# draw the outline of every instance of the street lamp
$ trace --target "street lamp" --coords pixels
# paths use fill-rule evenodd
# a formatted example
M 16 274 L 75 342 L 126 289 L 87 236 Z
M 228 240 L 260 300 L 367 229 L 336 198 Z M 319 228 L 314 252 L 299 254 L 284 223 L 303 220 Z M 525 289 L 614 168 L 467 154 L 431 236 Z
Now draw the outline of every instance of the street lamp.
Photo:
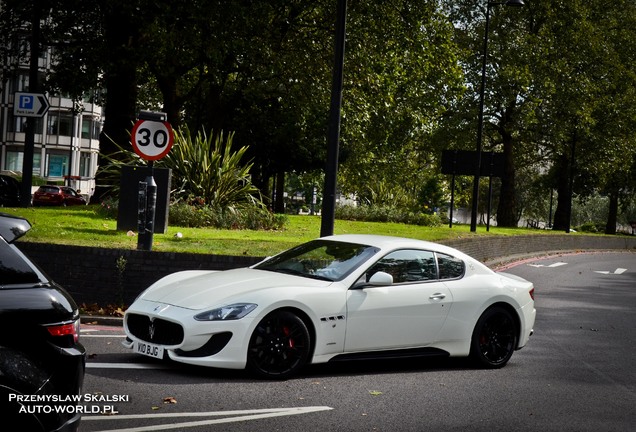
M 487 2 L 485 29 L 480 90 L 478 129 L 477 135 L 476 158 L 475 170 L 473 188 L 471 219 L 471 232 L 476 232 L 479 193 L 479 186 L 481 167 L 481 157 L 483 137 L 483 125 L 484 107 L 485 85 L 488 46 L 488 41 L 490 14 L 491 6 L 502 5 L 517 7 L 525 6 L 523 0 L 510 0 L 503 2 Z
M 347 0 L 338 0 L 335 42 L 335 54 L 331 96 L 331 103 L 329 117 L 328 144 L 322 207 L 320 238 L 333 234 L 335 218 L 335 206 L 336 196 L 340 127 L 340 121 L 342 96 L 345 42 L 346 40 L 346 26 Z

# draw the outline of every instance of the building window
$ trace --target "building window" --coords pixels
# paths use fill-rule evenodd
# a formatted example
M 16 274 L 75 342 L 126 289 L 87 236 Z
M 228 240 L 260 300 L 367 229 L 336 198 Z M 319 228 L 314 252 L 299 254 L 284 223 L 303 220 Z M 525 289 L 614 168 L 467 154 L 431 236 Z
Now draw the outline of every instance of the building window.
M 10 171 L 22 172 L 23 166 L 23 152 L 15 150 L 8 150 L 6 154 L 5 163 L 4 169 Z M 41 154 L 35 151 L 33 161 L 33 174 L 40 175 L 41 159 Z
M 93 122 L 91 118 L 83 118 L 82 122 L 82 126 L 81 137 L 84 139 L 91 139 L 93 138 L 92 133 L 92 124 Z
M 82 121 L 82 128 L 81 137 L 85 139 L 99 139 L 100 129 L 100 123 L 94 119 L 90 117 L 84 117 Z
M 51 113 L 48 118 L 47 129 L 48 134 L 54 135 L 67 136 L 72 136 L 72 129 L 73 119 L 71 115 L 60 113 Z
M 16 117 L 11 113 L 9 114 L 8 129 L 9 132 L 26 132 L 26 125 L 27 117 L 20 116 Z
M 26 128 L 27 120 L 35 121 L 35 134 L 42 134 L 42 127 L 43 123 L 42 118 L 29 117 L 19 116 L 15 117 L 11 111 L 8 115 L 7 130 L 9 132 L 26 133 Z
M 85 152 L 81 152 L 80 157 L 80 171 L 79 175 L 83 177 L 90 177 L 91 159 L 91 153 Z
M 27 91 L 29 87 L 29 74 L 18 74 L 11 80 L 11 84 L 10 89 L 11 87 L 12 92 L 20 92 Z
M 68 155 L 54 154 L 48 154 L 48 177 L 62 177 L 68 174 L 68 163 L 69 157 Z

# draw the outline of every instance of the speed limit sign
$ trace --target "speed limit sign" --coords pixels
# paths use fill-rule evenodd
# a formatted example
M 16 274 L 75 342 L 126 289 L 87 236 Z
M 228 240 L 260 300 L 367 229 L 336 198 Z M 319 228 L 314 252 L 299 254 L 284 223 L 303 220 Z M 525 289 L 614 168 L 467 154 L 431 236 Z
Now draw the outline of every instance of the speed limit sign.
M 134 150 L 142 159 L 153 161 L 160 159 L 166 155 L 172 146 L 174 138 L 171 125 L 166 121 L 142 120 L 138 120 L 133 127 L 131 134 L 131 142 Z

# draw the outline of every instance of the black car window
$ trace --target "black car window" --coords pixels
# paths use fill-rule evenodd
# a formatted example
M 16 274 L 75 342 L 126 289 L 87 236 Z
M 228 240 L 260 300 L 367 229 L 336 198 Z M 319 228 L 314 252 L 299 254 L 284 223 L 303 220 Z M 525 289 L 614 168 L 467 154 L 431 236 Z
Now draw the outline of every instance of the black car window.
M 381 259 L 367 271 L 367 280 L 378 271 L 382 271 L 392 275 L 394 283 L 402 283 L 428 281 L 437 279 L 437 271 L 434 253 L 430 251 L 414 250 L 398 250 L 390 253 Z
M 4 240 L 0 239 L 0 286 L 15 284 L 21 284 L 36 283 L 40 281 L 38 275 L 35 271 L 23 258 L 21 254 L 15 246 L 8 245 Z
M 437 258 L 439 270 L 440 279 L 450 279 L 459 278 L 463 276 L 465 271 L 465 266 L 463 260 L 452 256 L 440 253 L 437 253 Z

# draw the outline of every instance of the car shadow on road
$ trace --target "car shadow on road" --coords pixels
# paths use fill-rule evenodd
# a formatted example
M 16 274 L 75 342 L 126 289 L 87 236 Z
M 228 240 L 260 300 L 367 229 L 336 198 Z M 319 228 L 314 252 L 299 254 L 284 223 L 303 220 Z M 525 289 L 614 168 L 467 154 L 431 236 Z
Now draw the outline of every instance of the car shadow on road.
M 405 359 L 384 359 L 360 360 L 341 362 L 334 362 L 323 364 L 311 365 L 306 368 L 301 375 L 307 377 L 334 377 L 341 376 L 375 375 L 403 373 L 442 371 L 474 369 L 474 367 L 468 359 L 464 358 L 430 357 L 416 357 Z
M 458 371 L 476 369 L 467 358 L 425 357 L 423 358 L 358 360 L 342 362 L 334 362 L 306 366 L 299 374 L 286 381 L 320 378 L 409 373 L 422 373 L 444 371 Z M 151 366 L 147 369 L 139 369 L 135 371 L 133 381 L 156 384 L 171 383 L 178 379 L 181 384 L 192 384 L 209 383 L 216 380 L 224 382 L 265 382 L 269 380 L 255 377 L 246 370 L 223 369 L 183 364 L 169 361 L 157 361 L 145 358 L 143 364 Z M 88 368 L 87 374 L 104 377 L 111 377 L 122 372 L 115 369 Z M 107 356 L 101 356 L 101 361 L 108 360 Z

